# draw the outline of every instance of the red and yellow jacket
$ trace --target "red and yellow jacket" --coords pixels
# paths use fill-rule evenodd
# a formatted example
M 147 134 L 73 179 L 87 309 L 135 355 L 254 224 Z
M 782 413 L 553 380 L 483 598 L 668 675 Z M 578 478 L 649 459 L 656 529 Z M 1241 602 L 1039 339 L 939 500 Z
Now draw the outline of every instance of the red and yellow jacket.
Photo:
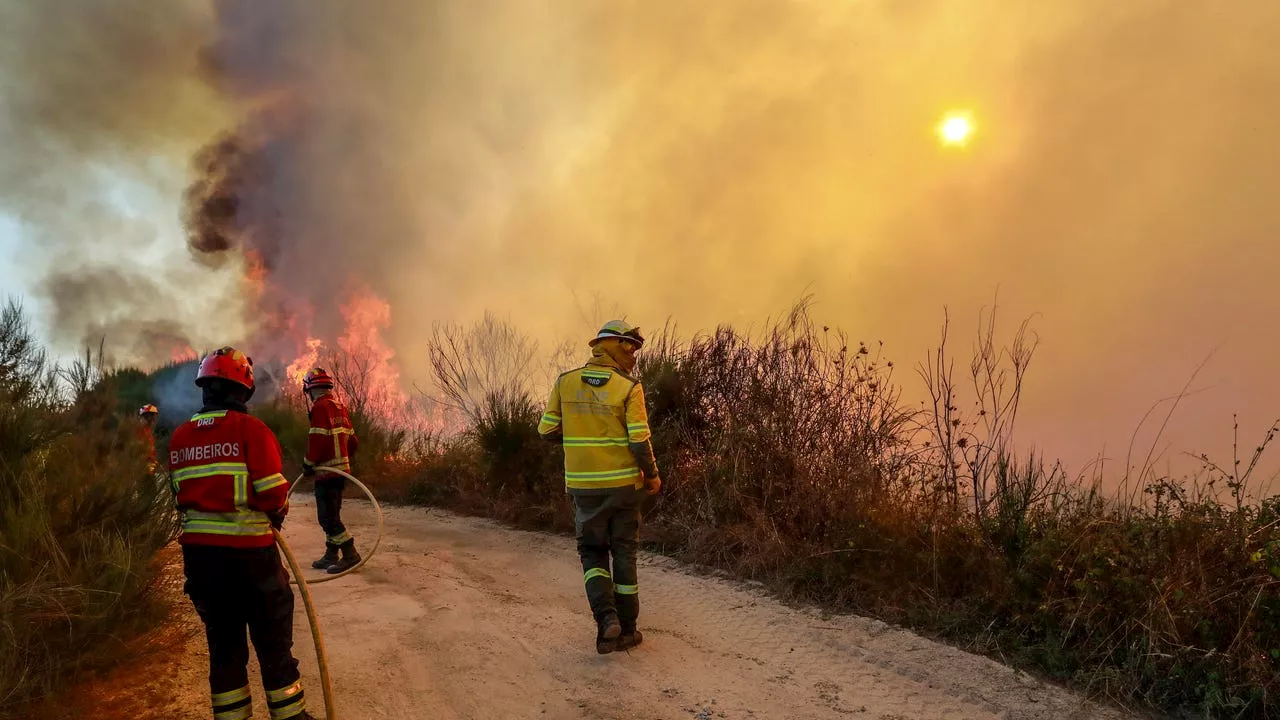
M 358 449 L 358 441 L 349 415 L 344 405 L 336 400 L 332 395 L 326 394 L 315 401 L 309 413 L 310 423 L 307 451 L 304 460 L 304 466 L 312 467 L 321 472 L 328 467 L 350 472 L 350 459 Z
M 169 468 L 177 506 L 183 516 L 181 543 L 242 548 L 268 547 L 274 543 L 268 513 L 286 514 L 289 483 L 282 473 L 281 450 L 276 437 L 262 421 L 245 413 L 232 410 L 200 412 L 174 431 L 169 446 Z

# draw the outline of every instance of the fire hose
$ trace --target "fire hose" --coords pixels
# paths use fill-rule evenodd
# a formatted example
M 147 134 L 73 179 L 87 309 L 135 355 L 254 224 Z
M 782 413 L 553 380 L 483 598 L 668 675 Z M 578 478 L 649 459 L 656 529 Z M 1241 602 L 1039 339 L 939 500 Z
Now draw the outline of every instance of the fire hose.
M 323 472 L 336 474 L 352 482 L 363 491 L 372 504 L 376 512 L 378 532 L 373 545 L 357 564 L 339 573 L 325 576 L 312 580 L 307 580 L 307 584 L 316 584 L 335 580 L 355 571 L 361 567 L 376 553 L 384 534 L 384 519 L 383 512 L 376 498 L 367 486 L 347 472 L 334 468 L 325 468 Z M 299 476 L 290 487 L 289 497 L 291 497 L 294 490 L 303 476 Z M 295 573 L 293 583 L 298 585 L 299 574 Z
M 368 487 L 349 473 L 333 468 L 326 468 L 325 471 L 339 475 L 351 481 L 362 490 L 371 502 L 377 514 L 378 531 L 374 544 L 356 565 L 342 572 L 313 580 L 307 580 L 290 548 L 280 532 L 273 528 L 273 535 L 284 556 L 293 576 L 291 583 L 298 586 L 308 620 L 316 653 L 323 697 L 328 720 L 337 720 L 332 688 L 322 636 L 309 590 L 309 585 L 337 579 L 357 570 L 374 555 L 382 539 L 384 532 L 384 519 L 383 512 L 375 497 Z M 290 487 L 289 497 L 302 477 L 299 476 Z
M 337 720 L 330 677 L 328 672 L 326 655 L 320 630 L 308 587 L 308 583 L 304 580 L 298 584 L 300 593 L 309 623 L 316 653 L 327 720 Z M 298 562 L 280 532 L 273 528 L 272 532 L 295 578 L 303 578 Z

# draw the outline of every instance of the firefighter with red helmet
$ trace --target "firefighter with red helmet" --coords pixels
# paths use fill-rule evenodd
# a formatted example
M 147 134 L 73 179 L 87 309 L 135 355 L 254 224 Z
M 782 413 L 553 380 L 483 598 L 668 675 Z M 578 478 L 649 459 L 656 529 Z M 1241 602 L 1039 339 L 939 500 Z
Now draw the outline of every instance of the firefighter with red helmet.
M 314 367 L 305 374 L 302 390 L 312 404 L 309 412 L 310 424 L 307 450 L 303 463 L 304 475 L 315 477 L 314 490 L 319 524 L 325 533 L 325 554 L 311 565 L 332 574 L 342 573 L 360 563 L 361 558 L 356 550 L 354 540 L 341 520 L 342 500 L 346 485 L 346 478 L 327 470 L 334 469 L 350 473 L 351 459 L 358 447 L 358 440 L 347 409 L 333 394 L 334 380 L 324 368 Z
M 148 452 L 148 471 L 154 473 L 158 468 L 158 460 L 155 443 L 154 428 L 159 412 L 157 406 L 153 404 L 147 404 L 140 407 L 138 411 L 138 434 Z
M 281 449 L 275 436 L 263 422 L 249 414 L 246 406 L 255 389 L 252 361 L 238 350 L 226 346 L 203 358 L 195 381 L 203 392 L 203 408 L 174 431 L 169 446 L 169 466 L 172 486 L 182 518 L 181 543 L 186 581 L 185 589 L 205 627 L 209 651 L 211 700 L 214 720 L 240 720 L 254 716 L 247 669 L 249 657 L 246 628 L 258 658 L 270 719 L 309 720 L 297 662 L 292 653 L 294 597 L 271 530 L 282 526 L 288 507 L 289 482 L 282 473 Z

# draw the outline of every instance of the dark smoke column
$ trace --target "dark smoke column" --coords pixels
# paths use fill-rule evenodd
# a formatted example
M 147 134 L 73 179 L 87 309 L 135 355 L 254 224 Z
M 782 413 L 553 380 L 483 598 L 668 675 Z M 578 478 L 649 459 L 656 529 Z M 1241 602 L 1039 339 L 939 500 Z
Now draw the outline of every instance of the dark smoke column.
M 202 263 L 218 267 L 233 259 L 243 259 L 247 268 L 246 288 L 257 296 L 250 320 L 258 330 L 248 343 L 256 356 L 288 362 L 298 355 L 301 340 L 310 332 L 323 336 L 335 332 L 342 290 L 337 269 L 325 264 L 327 238 L 323 231 L 323 220 L 310 205 L 311 188 L 306 179 L 306 159 L 317 116 L 307 96 L 314 80 L 300 58 L 308 55 L 306 2 L 291 0 L 220 0 L 216 1 L 217 40 L 201 53 L 208 82 L 241 111 L 239 123 L 206 145 L 193 160 L 194 179 L 185 197 L 184 218 L 190 250 Z

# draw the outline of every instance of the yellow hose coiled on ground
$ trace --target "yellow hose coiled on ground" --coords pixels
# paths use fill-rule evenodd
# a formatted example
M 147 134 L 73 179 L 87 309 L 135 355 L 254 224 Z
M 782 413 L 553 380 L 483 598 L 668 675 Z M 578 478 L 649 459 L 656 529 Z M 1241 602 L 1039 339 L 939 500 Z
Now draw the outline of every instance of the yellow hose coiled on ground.
M 326 468 L 325 471 L 340 475 L 356 484 L 365 494 L 371 502 L 377 514 L 378 524 L 378 532 L 373 546 L 356 565 L 340 573 L 311 580 L 307 580 L 290 548 L 279 531 L 273 530 L 273 534 L 289 566 L 293 576 L 291 583 L 298 585 L 311 631 L 317 658 L 323 696 L 328 720 L 337 720 L 332 688 L 322 636 L 309 590 L 309 585 L 337 579 L 360 568 L 373 556 L 381 542 L 384 532 L 384 519 L 383 512 L 375 497 L 366 485 L 350 474 L 333 468 Z M 289 496 L 302 478 L 300 475 L 290 487 Z
M 378 532 L 373 545 L 367 553 L 362 555 L 361 561 L 354 566 L 338 574 L 328 575 L 311 580 L 307 580 L 307 584 L 316 584 L 335 580 L 359 569 L 376 553 L 384 534 L 384 517 L 383 512 L 376 498 L 368 487 L 352 475 L 336 468 L 324 468 L 325 472 L 336 474 L 348 479 L 361 489 L 372 504 L 376 512 Z M 289 497 L 291 497 L 294 489 L 304 476 L 300 475 L 290 487 Z M 296 585 L 299 575 L 295 574 L 294 582 Z

